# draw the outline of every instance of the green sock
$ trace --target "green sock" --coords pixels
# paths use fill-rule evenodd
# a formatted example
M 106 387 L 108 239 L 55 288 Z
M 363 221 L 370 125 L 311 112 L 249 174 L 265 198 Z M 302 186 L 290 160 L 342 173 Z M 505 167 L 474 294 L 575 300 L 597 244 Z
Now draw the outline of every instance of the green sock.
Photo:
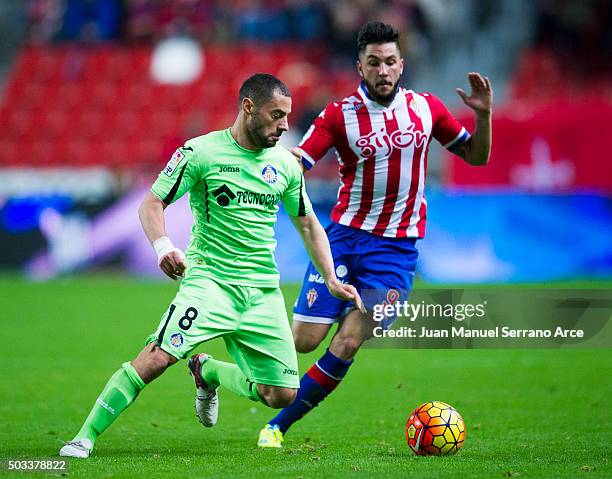
M 209 358 L 202 366 L 201 371 L 202 377 L 210 387 L 216 388 L 220 385 L 241 396 L 246 397 L 254 401 L 261 401 L 257 389 L 256 384 L 251 381 L 245 376 L 237 365 Z
M 75 437 L 75 440 L 80 439 L 88 439 L 95 443 L 97 437 L 109 427 L 112 423 L 134 400 L 145 386 L 144 382 L 130 363 L 126 361 L 119 370 L 115 372 L 105 386 L 80 430 Z

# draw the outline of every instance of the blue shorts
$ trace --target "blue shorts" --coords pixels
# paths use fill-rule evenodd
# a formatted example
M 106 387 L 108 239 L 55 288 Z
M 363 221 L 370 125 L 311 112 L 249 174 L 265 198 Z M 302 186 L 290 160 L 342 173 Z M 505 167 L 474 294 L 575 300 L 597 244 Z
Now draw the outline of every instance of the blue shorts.
M 392 304 L 399 300 L 407 301 L 412 287 L 418 256 L 416 245 L 416 238 L 388 238 L 375 235 L 368 232 L 334 223 L 325 228 L 330 244 L 337 277 L 343 282 L 353 284 L 360 293 L 367 309 L 371 311 L 375 304 L 386 303 Z M 313 323 L 332 324 L 338 321 L 355 307 L 353 303 L 340 300 L 332 296 L 327 289 L 321 276 L 310 261 L 305 275 L 301 291 L 294 306 L 293 320 Z

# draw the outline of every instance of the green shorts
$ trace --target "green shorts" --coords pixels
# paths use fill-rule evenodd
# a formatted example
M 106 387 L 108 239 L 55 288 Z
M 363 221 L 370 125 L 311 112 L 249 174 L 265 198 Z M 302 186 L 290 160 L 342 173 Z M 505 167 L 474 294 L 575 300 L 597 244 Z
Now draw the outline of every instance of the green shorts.
M 184 279 L 174 300 L 163 316 L 156 332 L 147 338 L 147 343 L 156 341 L 161 349 L 178 359 L 185 359 L 201 343 L 222 336 L 228 351 L 244 374 L 257 384 L 299 388 L 299 378 L 296 353 L 282 293 L 280 289 L 225 284 L 206 277 L 190 275 Z

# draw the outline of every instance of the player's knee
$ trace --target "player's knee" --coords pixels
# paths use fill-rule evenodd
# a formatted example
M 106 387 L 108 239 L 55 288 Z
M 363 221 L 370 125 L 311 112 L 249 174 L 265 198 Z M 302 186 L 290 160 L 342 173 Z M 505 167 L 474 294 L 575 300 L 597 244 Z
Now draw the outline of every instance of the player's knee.
M 295 346 L 297 351 L 301 353 L 307 353 L 315 350 L 327 335 L 328 332 L 332 325 L 330 324 L 324 324 L 304 323 L 300 321 L 294 321 L 292 328 L 292 332 Z
M 294 341 L 295 347 L 297 352 L 302 353 L 307 353 L 311 352 L 317 348 L 320 342 L 317 338 L 310 336 L 299 334 L 294 333 L 293 338 L 294 336 Z
M 159 348 L 157 348 L 152 357 L 151 360 L 152 365 L 158 370 L 162 370 L 162 371 L 166 369 L 177 362 L 177 359 L 169 355 Z
M 344 359 L 352 358 L 356 354 L 363 343 L 362 339 L 356 336 L 350 335 L 340 335 L 334 339 L 334 350 L 336 350 L 338 356 Z
M 268 403 L 271 407 L 276 409 L 283 408 L 290 405 L 295 399 L 297 395 L 297 390 L 293 389 L 283 388 L 275 393 L 270 399 L 272 400 Z
M 132 363 L 137 372 L 146 384 L 164 372 L 168 367 L 177 362 L 177 359 L 171 356 L 156 345 L 152 344 L 145 347 L 145 348 Z
M 164 370 L 168 367 L 177 362 L 177 359 L 166 352 L 157 345 L 158 344 L 152 343 L 154 344 L 148 345 L 149 349 L 144 351 L 146 359 L 150 366 L 156 369 Z
M 295 389 L 274 387 L 267 387 L 260 391 L 259 390 L 260 395 L 269 407 L 276 409 L 283 408 L 290 405 L 295 399 L 297 395 L 297 390 Z

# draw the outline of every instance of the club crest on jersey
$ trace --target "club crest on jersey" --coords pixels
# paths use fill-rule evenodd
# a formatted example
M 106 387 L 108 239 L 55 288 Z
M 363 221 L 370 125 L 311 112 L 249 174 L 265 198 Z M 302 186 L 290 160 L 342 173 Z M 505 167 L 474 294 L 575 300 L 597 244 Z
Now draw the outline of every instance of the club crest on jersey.
M 420 109 L 418 103 L 414 100 L 416 99 L 412 98 L 409 104 L 409 108 L 420 118 Z
M 316 289 L 313 288 L 308 291 L 307 296 L 307 304 L 308 308 L 311 308 L 317 299 L 318 298 L 318 294 L 316 290 Z
M 417 149 L 424 145 L 427 135 L 420 131 L 414 131 L 416 125 L 412 124 L 404 130 L 397 130 L 388 134 L 385 127 L 380 128 L 358 138 L 355 143 L 356 147 L 361 149 L 361 155 L 364 157 L 372 157 L 377 155 L 384 156 L 388 156 L 394 148 L 400 149 L 405 148 L 413 144 Z
M 170 344 L 175 348 L 180 348 L 183 344 L 184 340 L 182 334 L 180 333 L 176 333 L 170 336 Z
M 171 158 L 166 166 L 163 171 L 167 176 L 172 176 L 172 174 L 185 156 L 181 151 L 177 149 Z
M 400 297 L 400 292 L 395 289 L 389 289 L 386 295 L 386 299 L 383 303 L 383 304 L 388 305 L 393 305 L 397 302 Z
M 268 164 L 263 169 L 261 174 L 264 181 L 269 184 L 273 184 L 277 181 L 278 177 L 277 171 L 272 165 Z

